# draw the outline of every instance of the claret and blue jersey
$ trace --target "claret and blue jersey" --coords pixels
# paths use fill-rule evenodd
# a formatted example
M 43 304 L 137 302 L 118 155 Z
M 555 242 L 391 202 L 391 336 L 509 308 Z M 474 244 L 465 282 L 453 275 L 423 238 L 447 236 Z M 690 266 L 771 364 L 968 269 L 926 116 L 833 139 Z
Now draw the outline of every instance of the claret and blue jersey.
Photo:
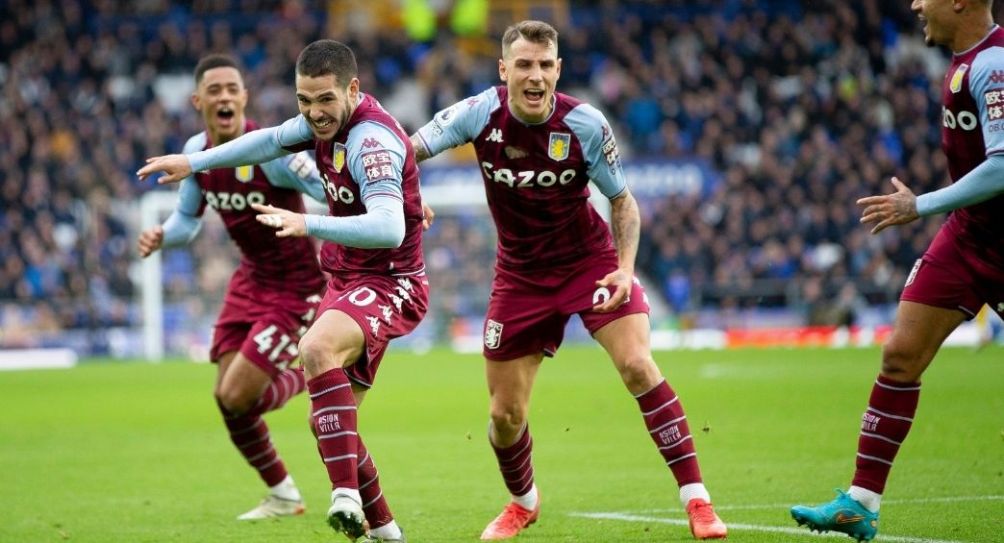
M 1004 154 L 1004 30 L 997 26 L 984 40 L 968 50 L 953 56 L 952 62 L 946 73 L 942 89 L 942 146 L 948 161 L 949 172 L 953 181 L 957 181 L 989 158 Z M 999 195 L 984 202 L 954 210 L 947 225 L 985 260 L 1004 270 L 1004 249 L 999 242 L 1004 236 L 1004 224 L 999 220 L 1004 214 L 1004 196 Z
M 241 265 L 260 283 L 282 287 L 292 282 L 302 284 L 302 290 L 316 292 L 322 279 L 313 244 L 305 238 L 294 238 L 275 243 L 274 230 L 255 221 L 256 212 L 250 204 L 270 204 L 299 212 L 305 211 L 301 193 L 306 193 L 319 200 L 323 198 L 322 187 L 312 160 L 306 153 L 298 153 L 256 165 L 220 168 L 195 173 L 181 182 L 177 211 L 194 223 L 190 228 L 197 228 L 197 218 L 202 216 L 206 207 L 212 207 L 218 212 L 229 234 L 241 252 Z M 184 148 L 185 154 L 212 148 L 204 131 L 189 139 Z M 245 132 L 256 130 L 257 126 L 252 121 L 246 121 Z
M 475 146 L 489 204 L 499 235 L 498 266 L 525 271 L 573 263 L 598 253 L 612 253 L 614 249 L 609 228 L 588 202 L 590 179 L 607 198 L 615 198 L 627 189 L 613 132 L 601 113 L 591 106 L 562 93 L 555 93 L 552 113 L 543 123 L 527 124 L 516 117 L 507 106 L 507 88 L 499 85 L 443 110 L 417 132 L 430 156 L 469 141 Z

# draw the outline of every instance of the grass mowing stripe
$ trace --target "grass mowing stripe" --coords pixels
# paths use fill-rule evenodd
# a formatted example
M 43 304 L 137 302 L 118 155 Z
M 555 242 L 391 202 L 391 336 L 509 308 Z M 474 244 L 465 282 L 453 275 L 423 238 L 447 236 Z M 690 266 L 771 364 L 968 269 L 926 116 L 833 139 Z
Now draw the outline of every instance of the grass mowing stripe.
M 659 523 L 683 526 L 688 526 L 688 521 L 680 519 L 669 519 L 612 512 L 580 513 L 569 513 L 569 516 L 584 518 L 633 522 L 646 522 Z M 807 528 L 795 528 L 760 525 L 741 523 L 727 523 L 729 530 L 744 530 L 761 532 L 790 534 L 799 536 L 810 535 L 817 537 L 828 537 L 846 539 L 848 535 L 841 533 L 817 533 L 809 532 Z M 970 543 L 965 541 L 922 538 L 882 534 L 876 537 L 876 541 L 890 541 L 902 543 Z

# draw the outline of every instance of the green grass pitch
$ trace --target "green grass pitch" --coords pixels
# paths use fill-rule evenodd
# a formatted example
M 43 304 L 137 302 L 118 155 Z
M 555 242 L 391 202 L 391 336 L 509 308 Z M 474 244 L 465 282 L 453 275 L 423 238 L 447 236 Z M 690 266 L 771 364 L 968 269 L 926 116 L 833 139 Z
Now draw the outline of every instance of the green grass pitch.
M 306 422 L 307 402 L 302 394 L 268 419 L 276 446 L 308 501 L 308 514 L 298 518 L 250 523 L 233 520 L 263 497 L 264 488 L 229 443 L 211 397 L 214 367 L 185 363 L 85 363 L 75 369 L 0 373 L 0 489 L 0 542 L 343 542 L 325 524 L 329 487 Z M 829 501 L 834 487 L 846 488 L 852 472 L 858 423 L 880 361 L 878 349 L 860 350 L 754 350 L 656 353 L 657 361 L 685 404 L 706 482 L 734 542 L 820 541 L 795 527 L 786 510 L 791 504 Z M 599 348 L 566 348 L 541 368 L 531 408 L 536 478 L 544 502 L 541 520 L 518 538 L 523 542 L 638 542 L 691 540 L 672 480 L 646 433 L 635 404 Z M 485 525 L 508 500 L 486 440 L 487 400 L 480 357 L 436 351 L 420 356 L 395 350 L 386 359 L 377 383 L 360 412 L 362 434 L 378 463 L 385 494 L 412 543 L 476 541 Z M 963 349 L 943 350 L 927 373 L 916 422 L 893 471 L 883 507 L 878 541 L 992 542 L 1004 539 L 1004 349 L 994 346 L 978 353 Z

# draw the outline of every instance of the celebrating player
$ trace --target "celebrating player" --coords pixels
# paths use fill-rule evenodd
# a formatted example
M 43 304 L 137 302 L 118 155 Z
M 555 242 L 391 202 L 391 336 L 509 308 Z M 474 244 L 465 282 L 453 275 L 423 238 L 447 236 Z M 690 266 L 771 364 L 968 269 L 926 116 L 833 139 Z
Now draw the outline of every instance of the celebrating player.
M 325 240 L 321 253 L 322 267 L 332 274 L 315 321 L 298 344 L 310 391 L 312 426 L 333 489 L 328 521 L 334 529 L 355 540 L 364 536 L 366 541 L 404 541 L 404 536 L 390 514 L 376 478 L 376 469 L 357 432 L 357 407 L 371 386 L 390 339 L 412 332 L 427 311 L 428 283 L 424 271 L 421 237 L 423 217 L 414 152 L 405 132 L 374 98 L 360 92 L 356 60 L 350 48 L 334 40 L 319 40 L 305 47 L 296 63 L 296 96 L 301 114 L 277 127 L 251 132 L 225 145 L 197 153 L 153 158 L 138 173 L 142 177 L 158 171 L 166 172 L 161 181 L 173 182 L 193 171 L 260 162 L 312 147 L 325 186 L 330 216 L 308 215 L 279 206 L 255 204 L 259 221 L 276 229 L 278 238 L 312 236 Z
M 541 21 L 524 21 L 508 28 L 503 37 L 499 73 L 506 85 L 492 88 L 443 110 L 411 137 L 419 161 L 469 141 L 474 145 L 498 236 L 497 262 L 484 329 L 484 352 L 490 400 L 490 441 L 512 500 L 482 533 L 481 540 L 512 538 L 539 517 L 541 499 L 534 481 L 531 433 L 526 419 L 533 382 L 544 356 L 553 356 L 561 343 L 565 324 L 574 313 L 609 354 L 627 388 L 637 400 L 649 433 L 680 486 L 679 496 L 689 516 L 692 534 L 699 539 L 726 537 L 726 527 L 715 513 L 701 477 L 693 441 L 680 400 L 661 374 L 650 353 L 648 307 L 643 288 L 633 275 L 641 221 L 637 204 L 626 185 L 614 137 L 603 115 L 591 106 L 554 90 L 561 71 L 556 29 Z M 587 201 L 590 178 L 612 203 L 612 231 Z
M 814 529 L 840 531 L 860 540 L 870 540 L 876 536 L 881 497 L 896 455 L 911 426 L 918 405 L 921 376 L 948 335 L 965 320 L 973 318 L 984 303 L 1004 315 L 1004 222 L 1004 104 L 1004 31 L 993 23 L 990 0 L 913 0 L 912 8 L 923 22 L 927 45 L 946 45 L 954 54 L 942 85 L 942 143 L 953 185 L 917 197 L 899 180 L 893 177 L 894 193 L 863 198 L 857 202 L 863 209 L 861 222 L 874 225 L 871 233 L 938 213 L 951 212 L 925 253 L 914 265 L 902 293 L 893 332 L 883 348 L 882 365 L 861 422 L 854 476 L 849 490 L 828 503 L 817 507 L 796 506 L 791 509 L 793 519 Z
M 297 340 L 314 315 L 324 282 L 313 245 L 307 239 L 290 239 L 277 244 L 268 239 L 270 230 L 255 220 L 254 203 L 274 202 L 284 207 L 304 211 L 301 191 L 321 201 L 324 197 L 323 186 L 310 157 L 304 152 L 261 164 L 213 170 L 186 176 L 181 183 L 177 207 L 164 224 L 141 232 L 138 241 L 139 254 L 144 257 L 161 248 L 188 244 L 198 233 L 206 204 L 216 209 L 243 257 L 231 278 L 225 300 L 216 323 L 210 357 L 219 366 L 214 394 L 233 443 L 270 489 L 261 504 L 237 518 L 245 520 L 300 514 L 304 511 L 303 499 L 273 446 L 263 414 L 280 407 L 306 387 L 302 369 L 287 367 L 297 356 Z M 193 152 L 222 144 L 258 127 L 244 116 L 248 95 L 235 60 L 227 56 L 214 54 L 201 59 L 194 70 L 196 88 L 190 101 L 203 117 L 206 130 L 189 139 L 183 151 Z

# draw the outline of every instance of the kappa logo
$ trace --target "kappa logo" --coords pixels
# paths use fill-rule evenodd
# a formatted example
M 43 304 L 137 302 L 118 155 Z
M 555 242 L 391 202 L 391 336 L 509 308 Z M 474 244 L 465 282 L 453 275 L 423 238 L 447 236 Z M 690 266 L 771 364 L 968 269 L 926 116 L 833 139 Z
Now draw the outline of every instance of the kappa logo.
M 376 139 L 371 137 L 372 138 L 366 138 L 362 143 L 362 148 L 376 148 L 382 146 L 380 142 Z
M 489 318 L 486 322 L 484 337 L 484 344 L 487 349 L 495 349 L 499 347 L 503 328 L 503 324 L 490 319 Z
M 989 77 L 989 81 L 993 83 L 1004 83 L 1004 71 L 1000 70 L 994 70 Z
M 490 133 L 486 136 L 485 141 L 499 143 L 503 143 L 503 139 L 501 130 L 497 128 L 493 128 Z

